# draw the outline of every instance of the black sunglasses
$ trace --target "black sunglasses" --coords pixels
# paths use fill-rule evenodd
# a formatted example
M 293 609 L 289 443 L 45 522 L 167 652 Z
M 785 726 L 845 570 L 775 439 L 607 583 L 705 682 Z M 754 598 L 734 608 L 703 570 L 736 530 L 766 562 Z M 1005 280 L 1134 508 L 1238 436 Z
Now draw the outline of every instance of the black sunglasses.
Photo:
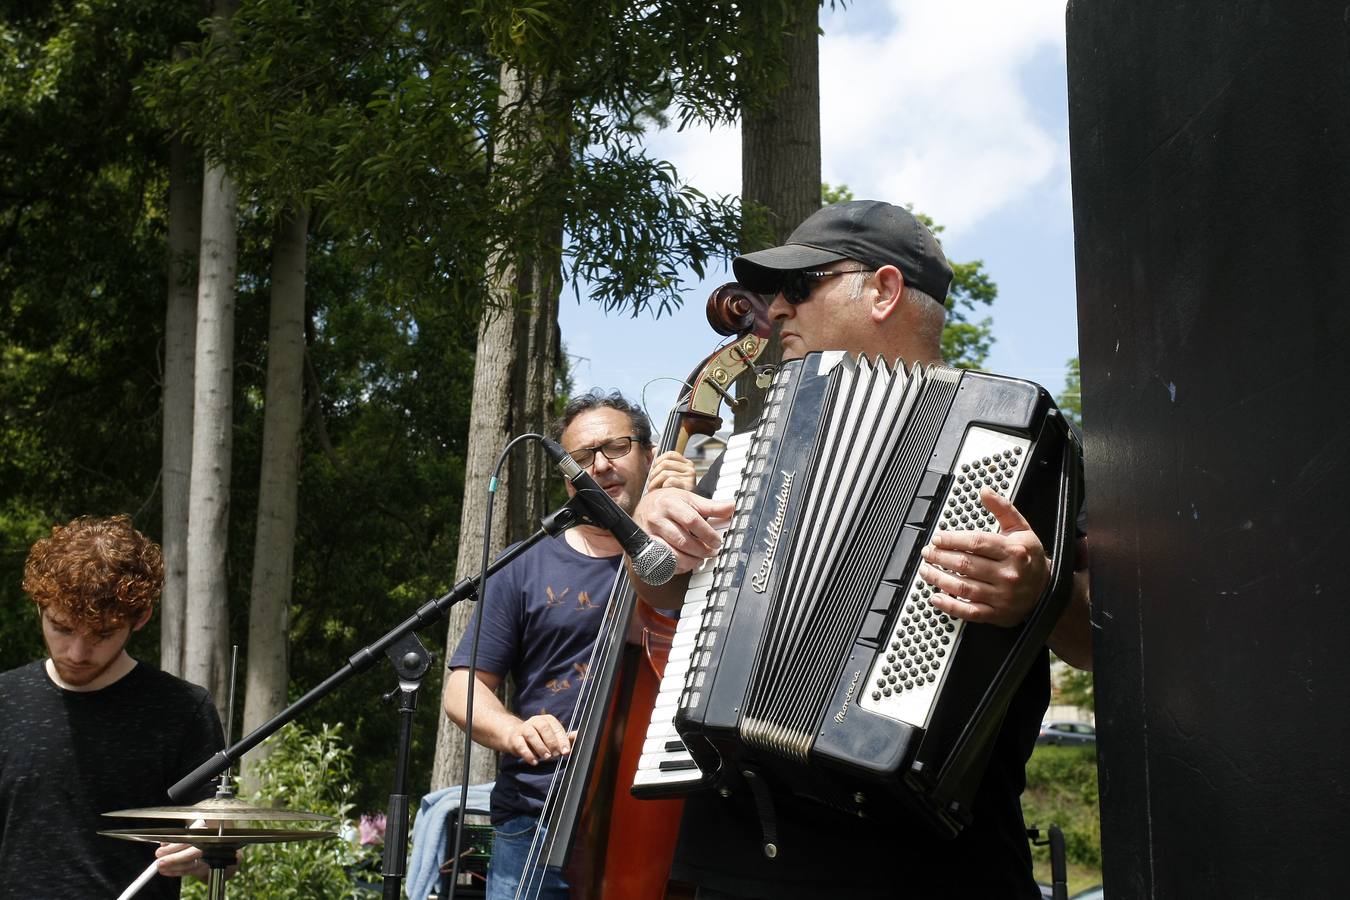
M 579 448 L 568 453 L 579 467 L 587 468 L 593 463 L 596 453 L 600 451 L 608 460 L 615 460 L 626 456 L 630 451 L 634 442 L 638 440 L 636 436 L 624 436 L 611 439 L 600 445 Z
M 849 270 L 796 270 L 786 273 L 780 282 L 779 290 L 789 304 L 798 305 L 809 299 L 816 286 L 816 281 L 828 277 L 860 273 L 871 273 L 876 270 L 860 269 Z

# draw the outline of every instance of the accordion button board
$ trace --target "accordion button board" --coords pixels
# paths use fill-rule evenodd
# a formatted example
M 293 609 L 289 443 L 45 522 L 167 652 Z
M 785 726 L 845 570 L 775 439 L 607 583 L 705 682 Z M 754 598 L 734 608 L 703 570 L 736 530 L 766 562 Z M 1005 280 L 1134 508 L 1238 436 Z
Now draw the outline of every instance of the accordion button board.
M 947 669 L 946 662 L 956 652 L 965 623 L 938 611 L 929 600 L 936 589 L 918 575 L 916 571 L 899 596 L 904 602 L 867 679 L 870 690 L 859 703 L 862 708 L 914 725 L 926 726 L 936 697 L 940 694 Z M 987 488 L 1009 498 L 1019 485 L 1030 440 L 975 426 L 968 431 L 958 455 L 947 493 L 938 503 L 937 530 L 998 532 L 998 522 L 980 501 L 981 490 Z

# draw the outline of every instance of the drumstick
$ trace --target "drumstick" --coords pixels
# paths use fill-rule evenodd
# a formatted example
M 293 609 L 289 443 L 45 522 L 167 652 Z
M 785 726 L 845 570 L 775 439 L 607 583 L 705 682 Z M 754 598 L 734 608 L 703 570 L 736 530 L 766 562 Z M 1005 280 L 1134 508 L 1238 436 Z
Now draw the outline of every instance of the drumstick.
M 144 871 L 118 896 L 117 900 L 129 900 L 145 886 L 154 876 L 157 872 L 158 858 L 150 863 Z M 190 823 L 189 828 L 204 827 L 207 823 L 200 818 Z
M 117 900 L 128 900 L 141 890 L 157 873 L 157 860 L 151 862 L 147 868 L 118 896 Z

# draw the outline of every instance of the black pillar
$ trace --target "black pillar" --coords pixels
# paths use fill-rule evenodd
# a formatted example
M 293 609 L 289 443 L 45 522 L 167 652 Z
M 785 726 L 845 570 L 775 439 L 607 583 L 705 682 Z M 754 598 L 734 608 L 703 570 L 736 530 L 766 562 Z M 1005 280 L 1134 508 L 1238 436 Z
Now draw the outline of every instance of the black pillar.
M 1067 18 L 1071 142 L 1084 419 L 1086 432 L 1106 891 L 1112 898 L 1338 896 L 1350 888 L 1350 316 L 1350 5 L 1319 0 L 1071 0 Z

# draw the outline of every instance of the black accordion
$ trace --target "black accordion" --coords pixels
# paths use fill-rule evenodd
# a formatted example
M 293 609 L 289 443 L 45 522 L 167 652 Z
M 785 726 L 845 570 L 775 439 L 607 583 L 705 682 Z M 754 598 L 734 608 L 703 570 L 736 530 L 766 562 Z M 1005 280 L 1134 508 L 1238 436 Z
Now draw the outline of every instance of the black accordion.
M 761 778 L 849 813 L 885 818 L 905 809 L 918 811 L 937 833 L 953 835 L 969 821 L 969 807 L 1011 698 L 1038 655 L 1071 593 L 1075 523 L 1082 487 L 1081 445 L 1044 389 L 1028 381 L 938 366 L 906 368 L 835 353 L 814 353 L 779 368 L 755 432 L 731 439 L 714 496 L 734 497 L 736 510 L 724 533 L 722 550 L 693 574 L 633 788 L 637 796 L 669 796 L 700 788 L 741 789 Z M 1028 620 L 1013 629 L 965 622 L 944 616 L 927 601 L 933 589 L 918 576 L 920 552 L 935 529 L 998 529 L 995 519 L 978 501 L 986 485 L 1014 501 L 1051 557 L 1051 581 Z

